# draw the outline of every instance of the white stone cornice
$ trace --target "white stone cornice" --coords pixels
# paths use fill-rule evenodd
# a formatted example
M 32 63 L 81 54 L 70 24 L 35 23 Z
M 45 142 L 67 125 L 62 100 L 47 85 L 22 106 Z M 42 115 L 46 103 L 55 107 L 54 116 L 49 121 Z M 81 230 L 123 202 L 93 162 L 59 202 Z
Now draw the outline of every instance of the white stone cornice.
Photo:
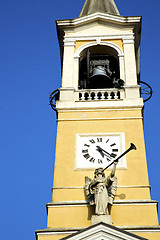
M 131 88 L 135 89 L 139 89 L 142 88 L 138 85 L 125 85 L 124 88 L 127 89 L 131 89 Z
M 57 119 L 57 122 L 64 121 L 94 121 L 109 120 L 131 120 L 135 119 L 135 120 L 139 119 L 143 119 L 143 117 L 119 117 L 115 118 L 86 118 L 80 119 L 82 118 L 77 119 L 79 118 L 67 119 Z
M 125 38 L 129 39 L 133 38 L 134 34 L 132 33 L 127 33 L 115 34 L 111 34 L 99 35 L 99 33 L 96 34 L 98 35 L 91 35 L 91 33 L 88 37 L 88 35 L 84 36 L 78 35 L 74 35 L 74 37 L 72 36 L 65 36 L 65 39 L 68 41 L 74 41 L 72 40 L 76 41 L 81 40 L 81 41 L 84 40 L 88 41 L 87 40 L 91 41 L 89 40 L 97 41 L 98 38 L 102 40 L 108 40 L 106 39 L 112 40 L 113 38 L 113 40 L 117 39 L 121 39 Z
M 134 200 L 114 200 L 113 205 L 157 205 L 158 203 L 158 201 L 147 199 L 136 199 Z M 51 202 L 46 204 L 47 207 L 66 206 L 70 205 L 79 206 L 87 205 L 89 204 L 89 200 L 78 200 L 76 201 L 59 201 Z
M 141 17 L 139 16 L 128 17 L 118 16 L 104 13 L 100 13 L 99 12 L 86 16 L 77 18 L 68 20 L 57 20 L 56 22 L 58 26 L 66 26 L 70 27 L 75 26 L 81 24 L 99 19 L 103 20 L 104 21 L 119 23 L 124 24 L 128 24 L 132 23 L 133 24 L 140 23 L 141 19 Z
M 102 108 L 96 109 L 97 113 L 98 112 L 105 112 L 118 110 L 125 111 L 138 111 L 143 109 L 136 107 L 135 108 L 133 107 L 126 108 L 122 107 L 124 108 L 119 109 L 121 108 L 110 108 L 106 109 L 108 108 L 104 108 L 100 109 Z M 95 110 L 95 109 L 70 109 L 68 110 L 67 108 L 67 113 L 68 111 L 71 112 L 76 112 L 74 111 L 79 112 L 87 112 L 85 111 L 90 112 L 95 112 Z M 59 110 L 59 112 L 66 112 L 66 110 Z
M 134 40 L 130 39 L 124 39 L 123 42 L 123 44 L 134 44 Z
M 118 184 L 117 188 L 151 188 L 150 185 L 135 185 L 123 186 L 119 186 Z M 68 187 L 53 187 L 52 190 L 57 189 L 61 189 L 65 190 L 68 189 L 66 190 L 71 189 L 85 189 L 85 187 L 83 186 L 72 186 Z M 92 169 L 91 171 L 93 171 Z
M 75 46 L 75 41 L 77 41 L 73 38 L 64 38 L 64 46 Z
M 135 40 L 134 36 L 127 36 L 129 37 L 126 36 L 122 38 L 123 42 L 123 44 L 134 44 L 134 38 Z
M 60 90 L 63 91 L 75 91 L 75 89 L 71 87 L 61 87 Z

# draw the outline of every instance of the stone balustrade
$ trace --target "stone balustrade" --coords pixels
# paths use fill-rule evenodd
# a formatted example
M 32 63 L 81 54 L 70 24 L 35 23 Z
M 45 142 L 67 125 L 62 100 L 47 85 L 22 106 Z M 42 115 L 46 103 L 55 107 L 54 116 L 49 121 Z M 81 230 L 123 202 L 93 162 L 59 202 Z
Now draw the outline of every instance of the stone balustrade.
M 81 89 L 83 90 L 79 90 L 75 92 L 78 93 L 77 97 L 79 98 L 76 100 L 82 101 L 95 100 L 93 101 L 99 100 L 97 101 L 102 100 L 115 100 L 122 99 L 124 94 L 124 89 Z

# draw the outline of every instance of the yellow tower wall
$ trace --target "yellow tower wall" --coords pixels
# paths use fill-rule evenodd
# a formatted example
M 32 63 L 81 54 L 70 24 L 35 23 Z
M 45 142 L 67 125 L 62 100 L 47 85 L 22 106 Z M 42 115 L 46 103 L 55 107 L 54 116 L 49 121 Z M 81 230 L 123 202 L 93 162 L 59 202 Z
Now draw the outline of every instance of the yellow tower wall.
M 126 155 L 126 168 L 121 169 L 117 168 L 116 173 L 118 184 L 113 206 L 109 209 L 113 221 L 113 225 L 137 235 L 153 240 L 160 240 L 160 233 L 158 225 L 157 208 L 157 202 L 152 200 L 151 201 L 146 158 L 143 130 L 143 102 L 140 96 L 140 90 L 137 81 L 138 70 L 135 70 L 139 60 L 136 55 L 135 50 L 139 41 L 138 30 L 140 17 L 132 17 L 126 25 L 123 18 L 111 16 L 110 20 L 103 18 L 95 19 L 91 17 L 86 20 L 78 19 L 73 20 L 72 23 L 64 20 L 57 22 L 59 29 L 63 28 L 64 38 L 63 53 L 62 86 L 60 89 L 60 98 L 56 105 L 58 114 L 57 125 L 57 135 L 54 174 L 54 180 L 52 202 L 47 204 L 48 216 L 47 229 L 43 231 L 38 231 L 38 240 L 54 240 L 59 239 L 84 228 L 91 226 L 91 217 L 94 213 L 94 207 L 89 205 L 85 191 L 85 175 L 93 180 L 95 170 L 75 169 L 76 134 L 89 134 L 124 133 L 125 139 L 125 150 L 129 147 L 132 141 L 137 147 L 137 151 L 132 151 Z M 99 45 L 112 46 L 118 51 L 120 70 L 120 76 L 125 82 L 125 87 L 121 90 L 121 99 L 116 101 L 112 100 L 96 101 L 79 101 L 79 91 L 78 87 L 80 50 L 85 50 L 85 46 L 95 46 Z M 110 174 L 111 169 L 105 171 L 106 176 Z M 135 34 L 137 34 L 138 42 L 135 41 Z

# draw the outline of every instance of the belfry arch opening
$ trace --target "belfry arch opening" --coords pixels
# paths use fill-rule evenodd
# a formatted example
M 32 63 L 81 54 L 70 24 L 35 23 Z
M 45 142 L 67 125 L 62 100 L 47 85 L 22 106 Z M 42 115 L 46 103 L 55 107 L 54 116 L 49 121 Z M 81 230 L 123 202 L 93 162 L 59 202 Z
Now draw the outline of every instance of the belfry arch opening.
M 124 84 L 123 83 L 121 79 L 120 81 L 119 59 L 117 51 L 113 48 L 108 46 L 100 45 L 95 45 L 97 46 L 92 46 L 85 49 L 81 52 L 79 62 L 79 89 L 96 89 L 113 88 L 117 87 Z

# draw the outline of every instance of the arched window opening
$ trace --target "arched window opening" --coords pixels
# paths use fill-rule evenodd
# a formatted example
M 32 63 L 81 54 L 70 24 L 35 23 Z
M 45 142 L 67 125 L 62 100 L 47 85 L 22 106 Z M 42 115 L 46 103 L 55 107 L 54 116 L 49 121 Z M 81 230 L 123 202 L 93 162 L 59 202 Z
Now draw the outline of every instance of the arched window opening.
M 98 45 L 96 46 L 92 46 L 88 48 L 83 50 L 80 55 L 79 66 L 79 89 L 96 89 L 111 88 L 120 87 L 118 86 L 120 75 L 119 64 L 119 60 L 117 51 L 111 47 L 107 46 Z M 120 83 L 123 84 L 123 82 Z

